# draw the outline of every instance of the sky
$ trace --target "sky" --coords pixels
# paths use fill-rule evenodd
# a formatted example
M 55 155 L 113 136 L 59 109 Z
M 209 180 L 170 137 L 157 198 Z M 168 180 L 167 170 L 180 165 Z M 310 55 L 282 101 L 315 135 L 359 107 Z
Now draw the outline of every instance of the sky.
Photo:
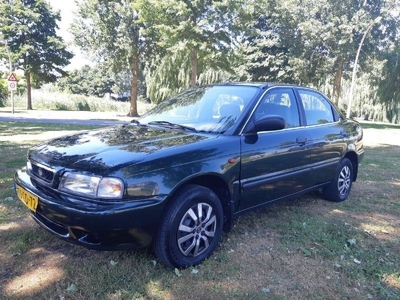
M 59 10 L 61 17 L 61 22 L 58 22 L 59 29 L 57 32 L 64 40 L 68 45 L 68 50 L 73 52 L 76 55 L 71 60 L 71 64 L 64 68 L 67 70 L 80 69 L 83 65 L 91 63 L 80 50 L 79 48 L 73 45 L 73 39 L 72 35 L 69 31 L 69 27 L 73 20 L 74 16 L 74 12 L 76 9 L 75 0 L 46 0 L 52 7 L 53 11 Z

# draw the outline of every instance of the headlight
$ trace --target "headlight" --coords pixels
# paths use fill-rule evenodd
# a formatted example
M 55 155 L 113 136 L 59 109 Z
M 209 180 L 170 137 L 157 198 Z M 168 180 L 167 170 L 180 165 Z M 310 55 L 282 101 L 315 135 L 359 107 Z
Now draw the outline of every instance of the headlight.
M 81 174 L 76 173 L 66 172 L 62 177 L 60 182 L 59 189 L 63 191 L 66 191 L 71 193 L 83 195 L 95 198 L 118 199 L 122 198 L 124 187 L 122 180 L 116 178 L 106 177 L 89 176 Z
M 101 179 L 99 184 L 97 193 L 97 197 L 104 198 L 122 198 L 124 188 L 123 186 L 123 182 L 119 179 L 106 177 Z
M 30 161 L 27 161 L 26 169 L 30 172 L 32 171 L 32 165 Z

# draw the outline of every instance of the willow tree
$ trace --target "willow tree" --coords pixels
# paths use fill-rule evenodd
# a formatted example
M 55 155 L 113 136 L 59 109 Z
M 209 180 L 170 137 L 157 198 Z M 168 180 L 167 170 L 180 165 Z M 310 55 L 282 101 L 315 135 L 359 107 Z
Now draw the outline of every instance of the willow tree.
M 71 32 L 74 36 L 75 43 L 89 53 L 93 54 L 94 58 L 109 65 L 113 69 L 116 74 L 128 68 L 131 72 L 132 77 L 131 84 L 131 105 L 128 115 L 133 117 L 138 116 L 137 105 L 139 66 L 140 61 L 146 46 L 146 42 L 142 37 L 141 32 L 142 28 L 137 22 L 139 15 L 139 11 L 133 6 L 132 1 L 126 0 L 115 0 L 111 1 L 99 0 L 77 0 L 78 11 L 74 22 L 71 26 Z
M 235 45 L 235 40 L 238 30 L 236 21 L 243 10 L 242 1 L 223 0 L 219 1 L 205 0 L 168 0 L 164 1 L 152 0 L 139 0 L 141 9 L 140 22 L 146 23 L 147 33 L 151 33 L 155 40 L 159 50 L 157 56 L 153 57 L 152 65 L 148 67 L 148 83 L 149 91 L 153 90 L 158 94 L 156 101 L 173 91 L 195 85 L 208 79 L 222 79 L 227 71 L 231 71 L 230 56 Z
M 398 44 L 393 50 L 385 54 L 386 60 L 383 69 L 382 75 L 377 78 L 376 79 L 378 86 L 377 93 L 381 101 L 386 107 L 386 118 L 391 122 L 396 124 L 400 124 L 400 84 L 399 86 L 400 78 L 400 45 Z
M 44 82 L 54 82 L 59 77 L 65 74 L 62 68 L 69 64 L 69 60 L 73 57 L 73 54 L 66 50 L 66 46 L 62 38 L 55 33 L 58 28 L 56 21 L 61 21 L 60 12 L 53 12 L 47 2 L 42 0 L 2 0 L 0 3 L 0 33 L 10 50 L 14 69 L 18 69 L 23 70 L 27 83 L 27 109 L 32 110 L 31 86 L 33 80 L 37 86 Z M 1 55 L 7 51 L 0 51 Z M 0 47 L 4 47 L 1 43 Z

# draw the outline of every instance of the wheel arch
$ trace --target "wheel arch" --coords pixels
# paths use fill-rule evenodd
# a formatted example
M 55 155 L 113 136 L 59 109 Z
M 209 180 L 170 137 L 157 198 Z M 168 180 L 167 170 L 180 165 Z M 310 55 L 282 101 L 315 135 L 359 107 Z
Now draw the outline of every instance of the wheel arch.
M 349 159 L 351 161 L 353 168 L 353 182 L 356 181 L 358 174 L 358 157 L 356 153 L 354 152 L 348 152 L 345 156 L 345 158 Z
M 232 194 L 230 190 L 227 182 L 220 176 L 216 174 L 204 174 L 192 178 L 182 183 L 176 188 L 174 190 L 168 198 L 164 211 L 164 215 L 168 209 L 173 201 L 175 195 L 186 185 L 191 184 L 202 186 L 207 188 L 213 191 L 217 195 L 221 202 L 223 210 L 223 216 L 224 220 L 223 229 L 225 232 L 229 232 L 232 227 L 233 217 L 231 199 L 232 201 Z

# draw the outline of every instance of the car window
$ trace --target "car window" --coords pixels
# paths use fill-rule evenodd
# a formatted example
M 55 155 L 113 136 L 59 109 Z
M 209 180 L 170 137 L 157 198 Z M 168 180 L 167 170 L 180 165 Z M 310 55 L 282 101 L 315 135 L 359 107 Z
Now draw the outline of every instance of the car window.
M 279 88 L 268 91 L 257 108 L 255 113 L 256 119 L 260 118 L 267 115 L 278 115 L 284 118 L 286 123 L 286 128 L 297 127 L 299 126 L 299 114 L 297 104 L 295 99 L 294 94 L 292 89 L 283 89 Z
M 239 116 L 244 107 L 244 102 L 242 98 L 236 95 L 232 94 L 225 94 L 223 93 L 216 96 L 216 100 L 213 107 L 212 111 L 213 113 L 213 118 L 222 118 L 231 115 L 235 117 Z
M 161 103 L 139 119 L 140 123 L 145 124 L 151 124 L 155 122 L 166 124 L 169 123 L 191 127 L 199 131 L 205 131 L 215 133 L 220 133 L 225 131 L 231 127 L 237 122 L 245 108 L 259 92 L 259 88 L 251 86 L 208 86 L 196 87 L 177 95 L 174 97 Z
M 313 125 L 329 123 L 334 121 L 334 117 L 331 104 L 320 94 L 312 91 L 304 90 L 299 90 L 300 97 L 305 111 L 306 119 L 308 125 Z

